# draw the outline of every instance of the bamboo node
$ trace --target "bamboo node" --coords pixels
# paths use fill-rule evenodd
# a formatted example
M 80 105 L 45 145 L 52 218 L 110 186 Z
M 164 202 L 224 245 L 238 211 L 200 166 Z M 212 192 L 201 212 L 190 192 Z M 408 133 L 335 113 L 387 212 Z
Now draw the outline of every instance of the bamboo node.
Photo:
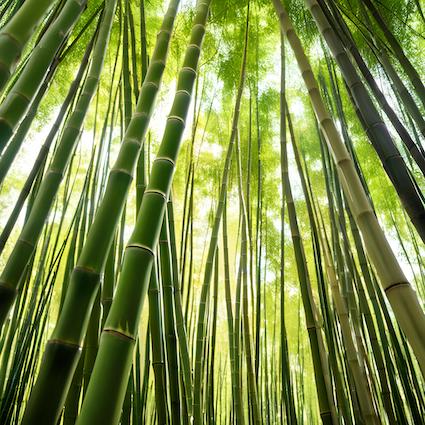
M 16 38 L 11 34 L 7 32 L 3 32 L 1 35 L 1 37 L 9 38 L 18 48 L 21 48 L 22 46 L 19 40 Z
M 186 90 L 184 89 L 180 89 L 176 91 L 176 95 L 180 93 L 184 93 L 185 94 L 189 97 L 192 95 Z
M 138 139 L 134 137 L 124 137 L 124 138 L 123 142 L 128 143 L 130 143 L 140 145 L 140 143 L 139 139 Z
M 51 339 L 46 343 L 49 345 L 63 345 L 69 347 L 78 349 L 76 350 L 78 351 L 82 351 L 82 345 L 81 345 L 78 343 L 74 343 L 69 341 L 57 339 Z
M 406 286 L 410 286 L 410 283 L 406 281 L 402 282 L 398 282 L 391 284 L 385 288 L 384 287 L 384 291 L 387 295 L 388 293 L 388 292 L 399 287 Z
M 79 271 L 89 273 L 94 275 L 98 275 L 100 278 L 101 273 L 100 273 L 94 269 L 86 266 L 78 266 L 78 265 L 74 267 L 74 271 Z
M 133 179 L 133 177 L 132 173 L 127 170 L 123 168 L 112 167 L 110 171 L 110 174 L 114 173 L 126 175 L 130 177 L 130 179 Z
M 57 175 L 62 177 L 63 175 L 63 170 L 57 169 L 50 167 L 52 168 L 49 168 L 46 174 L 46 175 L 51 174 Z
M 12 93 L 26 100 L 28 103 L 31 102 L 31 98 L 25 94 L 19 91 L 12 91 Z
M 34 248 L 35 246 L 34 242 L 32 242 L 22 238 L 19 238 L 19 242 L 29 246 L 29 247 Z
M 159 88 L 158 84 L 152 81 L 147 81 L 143 83 L 142 90 L 143 88 L 144 87 L 149 86 L 153 86 L 157 91 Z
M 170 163 L 174 166 L 175 166 L 175 161 L 170 158 L 165 156 L 160 156 L 162 157 L 155 157 L 157 158 L 153 161 L 162 161 L 160 160 L 166 161 Z
M 3 290 L 9 291 L 11 292 L 18 293 L 18 289 L 13 285 L 12 284 L 5 281 L 1 281 L 0 284 L 0 288 Z
M 143 118 L 148 116 L 148 114 L 144 111 L 135 111 L 133 114 L 133 118 Z
M 183 66 L 185 67 L 182 67 L 181 71 L 187 71 L 191 72 L 196 75 L 196 70 L 194 68 L 187 66 Z
M 108 329 L 104 328 L 103 332 L 106 333 L 108 333 L 123 339 L 129 340 L 133 342 L 135 342 L 136 341 L 134 337 L 123 332 L 115 329 Z
M 184 126 L 185 124 L 185 120 L 182 118 L 178 116 L 174 115 L 169 115 L 167 119 L 169 120 L 174 119 L 181 122 Z
M 126 250 L 131 248 L 144 250 L 153 256 L 155 256 L 155 254 L 153 250 L 145 245 L 138 243 L 130 243 L 126 245 Z
M 160 195 L 166 202 L 167 200 L 167 195 L 163 192 L 159 190 L 155 189 L 148 189 L 143 193 L 148 194 L 150 193 Z

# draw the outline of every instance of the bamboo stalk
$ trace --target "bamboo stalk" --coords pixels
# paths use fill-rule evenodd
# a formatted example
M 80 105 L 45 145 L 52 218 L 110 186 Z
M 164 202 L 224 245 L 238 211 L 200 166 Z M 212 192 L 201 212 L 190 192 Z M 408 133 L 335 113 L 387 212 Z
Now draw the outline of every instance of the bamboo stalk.
M 294 30 L 287 14 L 279 0 L 272 0 L 279 18 L 282 30 L 284 31 L 293 50 L 311 99 L 312 105 L 329 148 L 332 153 L 340 175 L 344 190 L 354 216 L 361 231 L 370 258 L 377 271 L 383 288 L 389 300 L 399 324 L 405 333 L 420 365 L 423 374 L 425 374 L 425 316 L 415 292 L 402 271 L 371 207 L 351 158 L 341 139 L 337 130 L 324 105 L 313 73 L 300 41 Z
M 12 135 L 14 130 L 23 117 L 41 84 L 58 49 L 65 41 L 86 5 L 87 0 L 72 0 L 66 2 L 55 21 L 50 25 L 41 39 L 33 51 L 29 59 L 17 80 L 3 101 L 0 107 L 0 154 Z M 42 9 L 43 5 L 35 6 L 35 9 Z M 33 10 L 33 16 L 38 12 Z M 5 38 L 0 35 L 0 41 Z M 0 51 L 3 51 L 0 44 Z
M 51 388 L 51 375 L 56 368 L 60 368 L 62 381 L 57 383 L 57 393 L 63 393 L 61 397 L 65 397 L 80 354 L 81 345 L 85 335 L 95 295 L 98 289 L 100 278 L 125 201 L 137 159 L 152 112 L 155 99 L 163 73 L 172 29 L 180 0 L 172 0 L 163 21 L 151 63 L 140 93 L 138 105 L 125 134 L 118 157 L 110 173 L 108 184 L 89 231 L 86 242 L 71 276 L 69 286 L 62 311 L 47 347 L 34 393 L 40 398 L 34 403 L 42 409 L 49 392 L 43 388 Z M 62 402 L 58 399 L 57 410 Z
M 154 253 L 158 243 L 160 230 L 171 185 L 192 93 L 210 4 L 210 0 L 202 0 L 197 3 L 197 9 L 193 24 L 192 33 L 178 81 L 176 94 L 156 160 L 153 164 L 149 183 L 143 197 L 136 225 L 126 249 L 116 294 L 106 323 L 101 338 L 99 350 L 89 387 L 77 423 L 78 425 L 95 423 L 112 424 L 118 423 L 132 361 L 134 344 L 137 336 L 141 311 L 154 258 Z
M 40 22 L 46 14 L 51 6 L 51 1 L 47 0 L 31 0 L 25 2 L 25 5 L 20 7 L 19 11 L 14 14 L 0 32 L 0 90 L 4 87 L 15 67 L 25 46 Z
M 217 208 L 214 217 L 214 221 L 208 250 L 205 271 L 201 291 L 199 306 L 197 323 L 195 357 L 193 410 L 194 416 L 194 425 L 201 425 L 202 421 L 202 400 L 201 387 L 203 372 L 202 358 L 205 342 L 206 300 L 208 295 L 213 269 L 213 259 L 215 255 L 218 239 L 218 234 L 220 226 L 228 182 L 231 161 L 233 149 L 237 135 L 237 129 L 240 112 L 241 103 L 245 79 L 248 43 L 249 15 L 249 5 L 248 8 L 245 30 L 244 47 L 241 65 L 239 83 L 235 102 L 230 139 L 226 154 L 224 168 L 221 180 L 219 198 Z

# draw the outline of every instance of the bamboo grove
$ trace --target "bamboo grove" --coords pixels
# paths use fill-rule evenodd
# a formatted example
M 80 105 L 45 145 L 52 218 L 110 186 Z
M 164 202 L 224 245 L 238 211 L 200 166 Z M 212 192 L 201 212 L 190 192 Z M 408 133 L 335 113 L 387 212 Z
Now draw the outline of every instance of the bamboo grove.
M 425 418 L 425 12 L 422 0 L 3 0 L 0 11 L 0 424 L 246 425 L 297 424 L 424 424 Z

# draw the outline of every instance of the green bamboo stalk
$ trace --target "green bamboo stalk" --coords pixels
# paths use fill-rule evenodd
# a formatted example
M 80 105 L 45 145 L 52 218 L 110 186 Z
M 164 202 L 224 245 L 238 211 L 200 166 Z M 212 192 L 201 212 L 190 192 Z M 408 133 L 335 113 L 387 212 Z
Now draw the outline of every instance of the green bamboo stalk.
M 4 27 L 0 30 L 0 90 L 4 87 L 15 67 L 25 46 L 41 21 L 51 7 L 52 2 L 48 0 L 29 0 L 18 10 Z
M 149 322 L 150 336 L 152 347 L 152 364 L 154 373 L 155 387 L 155 399 L 157 416 L 159 425 L 167 425 L 169 415 L 168 410 L 165 363 L 165 354 L 163 336 L 163 324 L 161 311 L 160 292 L 156 267 L 151 274 L 148 292 L 149 312 Z
M 13 137 L 4 152 L 0 159 L 0 184 L 3 182 L 16 156 L 23 141 L 27 135 L 37 111 L 40 103 L 49 86 L 49 84 L 56 70 L 56 68 L 59 64 L 59 59 L 57 56 L 53 61 L 48 73 L 36 95 L 25 117 L 21 122 Z
M 31 212 L 22 230 L 19 238 L 6 264 L 0 277 L 0 322 L 2 325 L 12 305 L 18 291 L 23 271 L 33 252 L 45 221 L 48 215 L 62 179 L 63 174 L 69 163 L 70 157 L 78 140 L 81 127 L 92 97 L 96 89 L 109 36 L 108 21 L 101 29 L 93 54 L 93 59 L 80 97 L 73 112 L 68 119 L 46 175 L 43 179 Z
M 58 387 L 57 392 L 62 394 L 58 399 L 56 409 L 60 408 L 60 399 L 65 396 L 80 354 L 80 348 L 85 335 L 93 301 L 98 288 L 100 278 L 123 207 L 139 152 L 153 108 L 154 102 L 162 76 L 171 33 L 179 1 L 172 0 L 159 33 L 157 43 L 149 69 L 141 90 L 138 105 L 125 134 L 117 160 L 111 171 L 103 199 L 98 208 L 82 251 L 72 274 L 64 304 L 55 329 L 47 347 L 34 393 L 38 399 L 33 403 L 43 410 L 48 391 L 43 388 L 51 388 L 51 373 L 60 367 L 62 383 L 57 382 Z
M 31 170 L 22 188 L 13 210 L 9 218 L 0 235 L 0 253 L 3 252 L 4 247 L 17 220 L 26 199 L 33 185 L 37 175 L 45 162 L 51 146 L 58 131 L 61 123 L 69 106 L 77 94 L 77 90 L 84 76 L 92 50 L 97 32 L 96 31 L 88 45 L 85 52 L 80 67 L 74 80 L 71 84 L 69 90 L 56 119 L 45 141 L 42 146 Z M 2 156 L 0 162 L 4 161 Z
M 248 261 L 247 257 L 248 245 L 248 236 L 247 221 L 246 206 L 243 192 L 242 173 L 240 156 L 239 141 L 237 136 L 236 141 L 236 152 L 238 172 L 238 180 L 240 204 L 242 218 L 241 263 L 242 291 L 242 326 L 244 337 L 243 336 L 245 350 L 248 385 L 248 395 L 252 409 L 252 422 L 257 425 L 261 424 L 261 417 L 259 404 L 258 391 L 254 368 L 254 364 L 252 352 L 252 343 L 250 333 L 250 326 L 248 306 Z M 247 15 L 249 16 L 249 5 Z M 249 18 L 247 17 L 247 23 Z
M 164 327 L 166 344 L 168 380 L 170 396 L 171 414 L 171 423 L 176 424 L 180 423 L 181 416 L 180 403 L 179 374 L 179 370 L 175 321 L 175 314 L 174 303 L 175 305 L 173 286 L 173 278 L 169 240 L 168 217 L 166 213 L 161 229 L 159 244 L 162 288 L 162 292 L 164 311 Z
M 217 422 L 216 418 L 218 413 L 214 395 L 215 391 L 215 376 L 216 364 L 215 360 L 216 354 L 217 318 L 218 293 L 219 271 L 219 250 L 217 247 L 214 263 L 213 293 L 212 300 L 213 307 L 210 336 L 210 343 L 209 364 L 207 365 L 208 375 L 208 398 L 206 403 L 207 409 L 207 416 L 209 423 L 213 424 Z M 220 365 L 218 369 L 220 370 Z
M 240 72 L 240 76 L 235 103 L 230 138 L 225 160 L 224 168 L 222 176 L 217 208 L 214 217 L 214 221 L 209 244 L 206 263 L 201 291 L 198 314 L 197 324 L 195 356 L 193 409 L 194 417 L 194 425 L 201 425 L 202 421 L 202 393 L 201 389 L 203 370 L 202 356 L 203 356 L 205 340 L 206 302 L 209 290 L 213 269 L 213 262 L 218 240 L 218 236 L 227 188 L 231 161 L 233 149 L 237 135 L 238 122 L 240 113 L 240 109 L 245 79 L 248 44 L 249 17 L 248 13 L 245 28 L 245 40 Z
M 4 318 L 14 299 L 18 286 L 21 273 L 20 268 L 25 266 L 34 248 L 40 231 L 48 214 L 52 202 L 62 179 L 62 174 L 68 163 L 70 155 L 76 142 L 92 97 L 97 87 L 99 78 L 107 48 L 114 15 L 116 2 L 113 0 L 108 3 L 103 15 L 103 19 L 93 53 L 93 59 L 79 100 L 74 110 L 66 124 L 64 132 L 46 176 L 42 183 L 29 219 L 23 229 L 20 239 L 9 260 L 1 277 L 3 291 L 2 312 Z M 48 392 L 39 392 L 37 388 L 33 389 L 22 423 L 32 423 L 40 418 L 48 419 L 52 421 L 57 420 L 66 397 L 66 393 L 72 377 L 67 380 L 66 391 L 59 385 L 58 391 Z M 41 407 L 38 403 L 40 399 L 44 400 Z M 43 380 L 43 371 L 39 380 Z M 74 369 L 78 362 L 74 361 Z
M 285 98 L 286 84 L 286 67 L 285 42 L 283 33 L 281 31 L 280 44 L 281 61 L 280 102 L 280 109 L 281 113 L 280 118 L 280 171 L 282 198 L 280 209 L 280 221 L 281 225 L 280 240 L 280 262 L 281 266 L 280 271 L 280 329 L 281 333 L 280 338 L 281 374 L 281 396 L 284 401 L 287 422 L 291 425 L 297 425 L 297 418 L 295 408 L 295 403 L 291 378 L 285 316 L 285 235 L 284 231 L 285 225 L 285 181 L 284 152 L 286 144 L 286 102 Z
M 12 135 L 14 130 L 23 117 L 37 92 L 60 46 L 64 43 L 73 27 L 86 5 L 87 0 L 72 0 L 66 2 L 59 15 L 49 27 L 33 51 L 29 59 L 17 80 L 3 101 L 0 107 L 0 154 Z
M 315 78 L 308 60 L 304 52 L 300 41 L 293 28 L 288 16 L 279 0 L 272 0 L 278 14 L 282 30 L 286 33 L 308 89 L 313 108 L 319 122 L 327 143 L 337 165 L 343 184 L 343 188 L 354 216 L 362 233 L 371 260 L 377 271 L 384 289 L 393 309 L 394 313 L 412 348 L 421 367 L 422 373 L 425 373 L 425 316 L 419 302 L 416 294 L 405 276 L 398 263 L 371 207 L 352 160 L 339 135 L 334 123 L 328 113 L 319 92 Z
M 173 273 L 173 281 L 176 327 L 180 352 L 182 373 L 183 375 L 185 402 L 188 417 L 192 417 L 192 404 L 193 400 L 192 375 L 191 364 L 185 323 L 183 314 L 179 272 L 178 267 L 176 241 L 175 236 L 174 217 L 173 204 L 170 197 L 167 207 L 170 242 L 171 254 Z
M 330 382 L 327 362 L 324 361 L 323 354 L 321 354 L 323 341 L 312 294 L 311 286 L 302 239 L 299 230 L 296 212 L 288 171 L 287 147 L 284 144 L 283 156 L 283 173 L 285 189 L 285 198 L 288 211 L 289 220 L 296 261 L 298 276 L 300 283 L 301 295 L 304 309 L 306 325 L 309 338 L 316 382 L 316 387 L 320 410 L 320 416 L 323 424 L 337 424 L 337 420 Z
M 234 345 L 233 349 L 234 353 L 234 369 L 237 398 L 235 404 L 235 408 L 239 407 L 239 411 L 236 414 L 236 425 L 246 424 L 244 409 L 243 398 L 243 392 L 241 372 L 241 307 L 241 297 L 242 291 L 241 266 L 239 266 L 236 284 L 235 305 L 234 309 L 235 313 L 234 328 L 234 339 L 233 343 Z
M 235 339 L 234 330 L 234 323 L 231 292 L 230 281 L 229 255 L 228 242 L 227 217 L 227 203 L 225 199 L 225 204 L 223 210 L 222 237 L 223 241 L 223 251 L 224 273 L 225 296 L 227 319 L 227 324 L 229 344 L 229 353 L 231 376 L 232 400 L 237 423 L 240 423 L 241 410 L 239 405 L 238 388 L 235 372 L 235 368 L 234 337 Z
M 191 37 L 182 68 L 180 72 L 175 99 L 168 120 L 157 158 L 153 163 L 150 181 L 143 197 L 136 225 L 126 249 L 116 294 L 102 334 L 98 354 L 92 376 L 77 424 L 107 423 L 118 424 L 133 356 L 133 349 L 137 335 L 141 311 L 153 262 L 155 250 L 157 246 L 162 222 L 175 168 L 175 164 L 180 146 L 191 97 L 209 10 L 210 1 L 202 0 L 198 2 Z

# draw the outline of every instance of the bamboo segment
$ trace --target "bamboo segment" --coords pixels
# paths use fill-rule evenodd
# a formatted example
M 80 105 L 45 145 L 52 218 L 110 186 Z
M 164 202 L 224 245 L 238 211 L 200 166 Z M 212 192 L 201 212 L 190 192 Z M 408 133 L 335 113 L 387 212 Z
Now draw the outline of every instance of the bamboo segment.
M 81 345 L 85 335 L 95 295 L 98 290 L 100 279 L 123 207 L 147 128 L 164 70 L 172 29 L 180 0 L 172 0 L 165 15 L 148 71 L 141 90 L 137 106 L 124 137 L 117 160 L 111 171 L 103 199 L 100 203 L 76 266 L 71 275 L 69 286 L 57 325 L 48 344 L 34 392 L 38 398 L 37 404 L 41 410 L 48 393 L 47 388 L 51 388 L 52 372 L 60 368 L 62 382 L 57 382 L 57 392 L 66 395 L 81 349 Z
M 153 164 L 149 183 L 143 197 L 135 228 L 126 249 L 116 294 L 102 334 L 98 354 L 89 387 L 77 423 L 78 425 L 98 423 L 107 424 L 118 424 L 133 357 L 133 350 L 137 336 L 141 312 L 153 263 L 162 223 L 171 186 L 173 176 L 193 90 L 210 4 L 209 0 L 198 1 L 190 40 L 179 76 L 175 98 L 166 126 L 157 157 Z
M 43 80 L 58 49 L 63 44 L 86 5 L 87 0 L 71 0 L 66 2 L 58 17 L 50 26 L 34 49 L 28 62 L 19 77 L 2 103 L 0 107 L 0 154 L 12 135 L 14 130 L 23 117 Z
M 37 25 L 43 18 L 49 9 L 52 3 L 50 0 L 27 0 L 24 4 L 8 23 L 1 29 L 0 34 L 0 90 L 4 87 L 14 69 L 23 49 L 33 33 Z
M 279 0 L 272 0 L 279 18 L 281 27 L 286 35 L 293 50 L 307 88 L 314 111 L 340 174 L 343 188 L 354 216 L 361 231 L 369 257 L 377 272 L 382 286 L 390 302 L 397 320 L 405 334 L 413 350 L 421 368 L 423 374 L 425 374 L 425 316 L 414 290 L 401 269 L 372 209 L 351 158 L 324 104 L 315 78 L 300 41 L 294 30 L 286 12 Z

